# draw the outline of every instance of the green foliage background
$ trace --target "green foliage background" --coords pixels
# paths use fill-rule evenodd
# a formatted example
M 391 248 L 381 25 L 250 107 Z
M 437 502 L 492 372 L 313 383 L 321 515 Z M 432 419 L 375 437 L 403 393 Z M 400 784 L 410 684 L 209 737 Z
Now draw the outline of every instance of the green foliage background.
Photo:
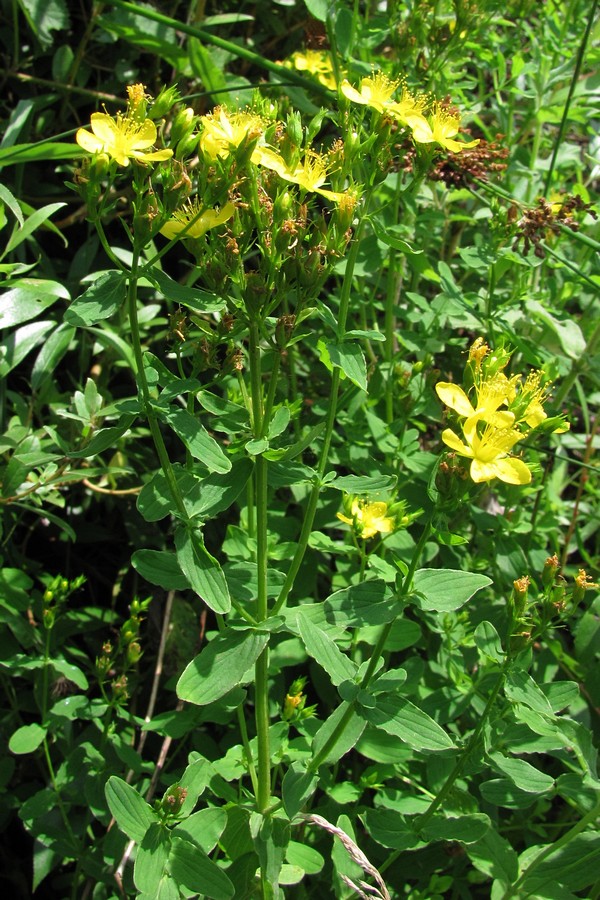
M 600 330 L 597 220 L 599 64 L 597 2 L 363 2 L 312 0 L 148 4 L 1 0 L 0 41 L 5 62 L 0 103 L 0 430 L 1 526 L 0 613 L 2 886 L 15 898 L 352 897 L 361 878 L 393 898 L 528 897 L 556 900 L 600 897 L 600 795 L 596 752 L 600 703 L 598 597 L 575 581 L 581 569 L 598 578 L 597 417 Z M 353 221 L 354 271 L 345 279 L 348 256 L 333 259 L 320 283 L 305 281 L 311 309 L 282 354 L 274 339 L 277 310 L 255 347 L 263 356 L 258 392 L 275 387 L 264 436 L 253 433 L 233 351 L 241 353 L 248 373 L 252 338 L 241 313 L 231 332 L 218 326 L 224 306 L 209 275 L 221 238 L 211 235 L 199 278 L 191 255 L 174 246 L 133 296 L 150 387 L 165 401 L 160 425 L 187 517 L 204 523 L 201 533 L 182 518 L 159 463 L 139 384 L 135 329 L 125 303 L 132 254 L 133 186 L 119 187 L 104 222 L 105 247 L 84 200 L 70 188 L 85 156 L 73 137 L 94 111 L 124 109 L 125 85 L 142 82 L 153 97 L 170 84 L 199 116 L 222 104 L 273 103 L 320 147 L 336 140 L 341 100 L 308 75 L 280 63 L 306 47 L 329 47 L 354 84 L 376 68 L 458 106 L 465 134 L 487 141 L 491 151 L 475 174 L 440 150 L 419 186 L 409 190 L 419 159 L 403 140 L 363 166 L 373 179 L 373 203 L 359 241 Z M 565 414 L 572 429 L 526 445 L 532 485 L 459 485 L 440 476 L 444 414 L 434 389 L 438 381 L 462 383 L 467 348 L 480 334 L 494 347 L 514 347 L 514 372 L 543 367 L 552 380 L 549 415 Z M 338 519 L 346 494 L 402 503 L 411 521 L 384 540 L 363 541 Z M 270 616 L 254 618 L 261 575 L 255 476 L 268 444 L 265 573 Z M 325 472 L 319 470 L 334 376 L 341 385 Z M 288 598 L 286 585 L 313 496 L 314 522 Z M 268 805 L 261 804 L 251 768 L 267 745 Z M 345 290 L 351 291 L 349 320 L 339 333 L 337 317 Z M 512 584 L 526 575 L 532 580 L 524 602 Z M 565 197 L 576 198 L 568 221 L 556 214 Z M 168 141 L 175 116 L 168 111 L 160 134 Z M 561 568 L 548 578 L 546 560 L 555 553 Z M 148 246 L 162 252 L 165 242 L 154 233 Z M 286 698 L 303 698 L 295 715 Z

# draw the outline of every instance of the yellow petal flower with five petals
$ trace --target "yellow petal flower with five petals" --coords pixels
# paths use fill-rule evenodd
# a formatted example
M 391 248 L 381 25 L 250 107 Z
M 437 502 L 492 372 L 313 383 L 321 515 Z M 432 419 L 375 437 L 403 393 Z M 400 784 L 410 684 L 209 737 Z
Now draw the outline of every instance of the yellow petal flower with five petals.
M 532 477 L 529 469 L 522 460 L 509 456 L 510 451 L 523 436 L 518 430 L 509 427 L 501 428 L 485 422 L 481 435 L 478 431 L 478 425 L 482 420 L 479 415 L 474 415 L 467 419 L 463 427 L 464 442 L 450 429 L 445 429 L 441 436 L 444 443 L 459 455 L 471 459 L 470 476 L 475 483 L 489 482 L 496 477 L 507 484 L 523 485 L 530 483 Z
M 345 97 L 353 102 L 371 107 L 382 113 L 386 111 L 386 107 L 392 102 L 392 96 L 400 84 L 399 80 L 390 80 L 384 73 L 379 72 L 362 79 L 359 91 L 346 80 L 341 83 L 340 88 Z
M 449 150 L 456 153 L 475 146 L 479 143 L 478 139 L 468 142 L 460 141 L 453 139 L 460 129 L 460 117 L 452 114 L 436 105 L 432 114 L 427 118 L 421 115 L 408 116 L 406 120 L 412 131 L 414 140 L 418 143 L 437 143 Z
M 330 200 L 339 201 L 345 194 L 321 188 L 328 176 L 326 157 L 312 150 L 306 151 L 303 161 L 292 169 L 288 167 L 284 160 L 274 149 L 258 147 L 253 156 L 253 161 L 258 163 L 264 167 L 274 171 L 284 180 L 298 185 L 306 191 L 318 193 Z
M 343 522 L 352 526 L 360 537 L 365 540 L 375 536 L 379 533 L 391 533 L 395 526 L 395 519 L 387 516 L 388 504 L 379 500 L 370 503 L 355 497 L 350 508 L 351 517 L 337 512 L 337 517 Z
M 105 113 L 93 113 L 90 122 L 92 133 L 81 127 L 76 134 L 76 142 L 85 150 L 91 153 L 105 154 L 116 161 L 119 166 L 128 166 L 130 158 L 141 162 L 154 162 L 167 160 L 173 155 L 170 149 L 155 151 L 150 150 L 157 140 L 156 126 L 152 120 L 136 121 L 130 117 L 119 114 L 114 118 Z

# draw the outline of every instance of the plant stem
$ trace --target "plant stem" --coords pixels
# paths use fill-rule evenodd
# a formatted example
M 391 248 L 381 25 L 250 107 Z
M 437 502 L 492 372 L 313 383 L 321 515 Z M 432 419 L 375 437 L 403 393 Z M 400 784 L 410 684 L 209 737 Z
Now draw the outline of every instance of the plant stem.
M 259 811 L 264 813 L 269 806 L 270 790 L 270 756 L 268 690 L 268 666 L 269 650 L 267 645 L 256 661 L 255 666 L 255 711 L 257 742 L 257 778 L 256 801 Z M 268 534 L 267 525 L 268 500 L 267 487 L 267 459 L 260 453 L 256 458 L 254 471 L 256 526 L 257 609 L 256 616 L 259 623 L 268 619 L 267 579 L 268 566 L 267 545 Z M 260 334 L 258 322 L 253 316 L 249 329 L 249 366 L 251 386 L 253 435 L 256 440 L 263 436 L 265 418 L 263 409 Z
M 598 803 L 570 829 L 553 843 L 547 844 L 543 850 L 539 853 L 525 869 L 515 883 L 508 888 L 502 896 L 501 900 L 508 900 L 518 894 L 519 889 L 535 869 L 545 860 L 550 856 L 557 852 L 569 843 L 600 817 L 600 800 Z
M 318 477 L 314 482 L 309 498 L 296 550 L 285 580 L 272 611 L 273 616 L 285 605 L 305 555 L 315 516 L 322 484 L 322 479 L 325 473 L 337 412 L 341 372 L 340 368 L 334 368 L 331 381 L 330 399 L 321 453 L 317 470 Z M 369 203 L 367 198 L 365 205 L 365 212 L 358 225 L 354 241 L 348 255 L 340 299 L 340 306 L 338 320 L 338 336 L 341 338 L 345 332 L 350 300 L 353 276 L 360 246 L 361 233 L 365 222 Z
M 598 0 L 593 0 L 589 13 L 585 31 L 582 38 L 578 51 L 575 66 L 571 80 L 567 97 L 563 109 L 563 113 L 557 136 L 554 143 L 553 152 L 547 173 L 544 186 L 544 195 L 547 195 L 550 188 L 555 165 L 560 147 L 566 128 L 571 103 L 575 89 L 581 70 L 587 44 L 595 18 L 598 5 Z
M 139 260 L 140 256 L 139 248 L 134 244 L 133 255 L 129 280 L 127 301 L 132 343 L 137 372 L 137 382 L 140 388 L 143 407 L 159 459 L 161 467 L 178 512 L 183 521 L 188 521 L 188 515 L 159 426 L 156 416 L 153 411 L 151 401 L 149 388 L 145 373 L 141 343 L 137 306 L 137 291 Z
M 337 742 L 354 714 L 355 702 L 351 701 L 335 729 L 308 766 L 308 771 L 316 772 Z M 404 579 L 401 590 L 398 596 L 399 602 L 410 592 L 415 572 L 422 553 L 432 529 L 432 514 L 426 524 L 419 540 L 415 548 L 409 569 Z M 369 664 L 360 684 L 361 690 L 366 690 L 377 668 L 388 638 L 396 619 L 392 619 L 382 630 L 370 658 Z

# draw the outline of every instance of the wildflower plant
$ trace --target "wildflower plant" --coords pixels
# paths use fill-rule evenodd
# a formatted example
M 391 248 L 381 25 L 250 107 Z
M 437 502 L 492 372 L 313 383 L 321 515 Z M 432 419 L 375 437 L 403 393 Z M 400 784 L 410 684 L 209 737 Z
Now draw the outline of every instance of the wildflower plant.
M 70 607 L 84 579 L 46 578 L 41 591 L 15 566 L 1 573 L 17 611 L 5 611 L 10 632 L 0 666 L 32 681 L 32 697 L 24 719 L 11 704 L 9 751 L 18 758 L 37 753 L 46 782 L 30 789 L 19 815 L 40 846 L 35 877 L 50 877 L 62 860 L 72 875 L 72 895 L 211 898 L 328 896 L 437 897 L 457 889 L 503 898 L 576 896 L 594 885 L 580 863 L 598 858 L 596 822 L 600 806 L 596 758 L 578 685 L 594 657 L 595 578 L 575 516 L 564 542 L 543 496 L 567 509 L 558 481 L 569 451 L 584 456 L 562 413 L 569 388 L 580 372 L 535 344 L 528 329 L 550 329 L 559 343 L 575 332 L 564 317 L 541 310 L 523 325 L 518 318 L 525 283 L 536 298 L 543 290 L 525 261 L 515 277 L 514 233 L 500 188 L 483 179 L 493 144 L 489 110 L 457 79 L 457 108 L 447 96 L 443 54 L 429 43 L 402 72 L 389 48 L 404 47 L 402 10 L 391 3 L 389 21 L 336 1 L 322 17 L 329 46 L 292 52 L 286 65 L 268 64 L 273 80 L 252 90 L 242 75 L 221 72 L 207 31 L 186 24 L 188 45 L 162 49 L 208 91 L 202 98 L 131 84 L 121 112 L 96 112 L 74 133 L 72 185 L 99 269 L 67 308 L 42 357 L 60 359 L 77 343 L 88 380 L 67 406 L 56 388 L 34 381 L 56 421 L 33 439 L 26 431 L 33 417 L 16 398 L 3 497 L 19 506 L 31 491 L 51 517 L 74 484 L 84 497 L 121 508 L 130 546 L 120 552 L 119 582 L 137 586 L 121 618 L 111 596 L 100 613 Z M 453 22 L 437 23 L 431 34 L 462 46 L 475 13 L 458 3 Z M 257 53 L 221 38 L 218 50 L 258 67 Z M 429 862 L 441 843 L 458 848 L 459 861 Z M 155 9 L 135 9 L 168 29 L 180 24 Z M 91 621 L 94 633 L 73 649 L 69 635 Z M 513 837 L 525 809 L 531 818 L 523 843 Z M 489 222 L 490 251 L 471 224 Z M 70 696 L 55 698 L 56 675 Z

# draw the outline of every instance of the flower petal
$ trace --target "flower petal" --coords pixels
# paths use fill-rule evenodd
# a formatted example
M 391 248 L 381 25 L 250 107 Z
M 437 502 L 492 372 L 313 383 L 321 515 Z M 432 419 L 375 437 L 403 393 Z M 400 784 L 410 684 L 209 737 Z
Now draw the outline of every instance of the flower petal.
M 365 106 L 367 102 L 364 96 L 358 91 L 345 79 L 340 86 L 340 90 L 347 99 Z
M 104 146 L 103 142 L 96 136 L 83 128 L 80 128 L 77 132 L 75 138 L 81 148 L 91 153 L 101 152 Z
M 114 143 L 120 133 L 116 122 L 112 117 L 105 113 L 92 113 L 90 121 L 91 127 L 93 132 L 96 136 L 104 145 Z
M 424 117 L 420 116 L 411 116 L 406 119 L 407 125 L 411 128 L 414 140 L 420 143 L 429 143 L 434 142 L 435 139 L 430 125 Z
M 439 382 L 435 387 L 436 392 L 441 401 L 447 406 L 462 416 L 467 417 L 473 415 L 475 411 L 471 403 L 463 389 L 456 384 Z
M 132 150 L 144 150 L 150 147 L 156 142 L 157 136 L 156 126 L 152 120 L 146 119 L 135 132 L 131 133 L 129 143 Z M 146 158 L 151 158 L 149 153 Z
M 532 478 L 531 472 L 523 461 L 515 458 L 506 457 L 504 458 L 497 458 L 489 462 L 485 463 L 480 460 L 473 460 L 470 473 L 473 481 L 478 483 L 490 481 L 494 478 L 498 478 L 505 483 L 517 485 L 524 485 L 530 483 Z
M 173 153 L 172 149 L 165 149 L 159 151 L 147 152 L 139 150 L 132 150 L 129 155 L 133 158 L 143 161 L 164 161 L 171 158 Z
M 462 442 L 452 429 L 449 428 L 444 430 L 441 436 L 444 443 L 449 447 L 460 455 L 471 458 L 473 457 L 473 453 L 472 449 Z

